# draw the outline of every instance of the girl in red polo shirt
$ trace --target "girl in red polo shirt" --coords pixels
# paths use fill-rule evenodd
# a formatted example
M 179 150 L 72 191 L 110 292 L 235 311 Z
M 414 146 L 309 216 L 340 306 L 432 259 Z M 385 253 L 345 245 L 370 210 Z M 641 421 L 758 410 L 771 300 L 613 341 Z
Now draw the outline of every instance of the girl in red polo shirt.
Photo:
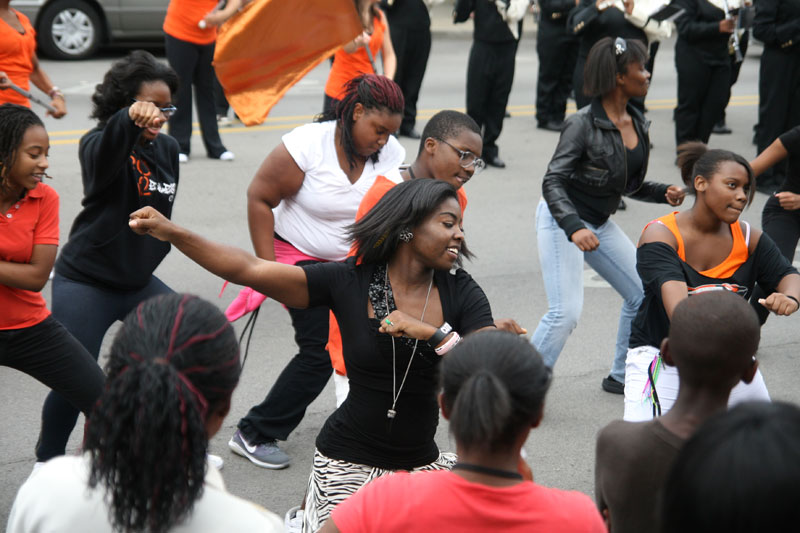
M 90 354 L 51 315 L 40 292 L 47 281 L 55 260 L 59 236 L 58 216 L 59 202 L 57 193 L 50 187 L 41 182 L 48 167 L 49 138 L 42 122 L 29 108 L 14 104 L 5 104 L 0 106 L 0 310 L 0 364 L 25 372 L 63 395 L 69 402 L 88 416 L 103 389 L 104 375 Z

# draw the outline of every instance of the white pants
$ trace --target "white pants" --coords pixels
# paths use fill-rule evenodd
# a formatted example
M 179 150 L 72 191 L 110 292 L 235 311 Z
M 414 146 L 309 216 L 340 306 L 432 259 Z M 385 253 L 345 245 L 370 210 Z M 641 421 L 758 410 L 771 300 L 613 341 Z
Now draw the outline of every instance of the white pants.
M 659 349 L 651 346 L 644 346 L 628 350 L 626 362 L 625 379 L 625 390 L 624 421 L 641 421 L 650 420 L 654 417 L 653 408 L 653 403 L 649 384 L 648 369 L 660 355 Z M 676 367 L 666 365 L 661 362 L 656 379 L 656 391 L 661 407 L 661 415 L 665 414 L 670 410 L 678 396 L 679 384 L 678 372 Z M 732 389 L 728 403 L 729 408 L 741 402 L 756 400 L 770 401 L 770 397 L 760 370 L 757 370 L 753 381 L 748 384 L 740 382 Z

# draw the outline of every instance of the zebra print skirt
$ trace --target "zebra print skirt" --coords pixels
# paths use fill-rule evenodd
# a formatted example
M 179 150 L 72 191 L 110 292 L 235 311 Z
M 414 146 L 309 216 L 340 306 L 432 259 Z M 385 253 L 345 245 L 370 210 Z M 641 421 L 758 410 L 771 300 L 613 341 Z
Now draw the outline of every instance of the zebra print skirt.
M 315 449 L 314 458 L 305 501 L 303 533 L 316 533 L 330 516 L 334 508 L 364 485 L 376 478 L 394 473 L 395 471 L 329 458 Z M 450 470 L 455 464 L 457 460 L 456 454 L 448 452 L 440 452 L 438 459 L 432 463 L 413 469 L 411 472 L 441 470 Z

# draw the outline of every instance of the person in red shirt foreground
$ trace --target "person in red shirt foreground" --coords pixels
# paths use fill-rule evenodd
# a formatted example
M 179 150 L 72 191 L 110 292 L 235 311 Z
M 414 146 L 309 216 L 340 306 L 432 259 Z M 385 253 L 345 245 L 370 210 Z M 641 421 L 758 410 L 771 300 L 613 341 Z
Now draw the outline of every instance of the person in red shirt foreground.
M 523 479 L 519 471 L 520 452 L 529 434 L 542 420 L 545 395 L 551 382 L 551 373 L 534 347 L 523 338 L 507 332 L 487 331 L 475 333 L 458 345 L 442 362 L 440 404 L 443 416 L 450 421 L 450 430 L 456 441 L 458 461 L 451 470 L 412 473 L 400 472 L 374 480 L 335 508 L 320 533 L 380 531 L 385 532 L 403 531 L 472 532 L 494 531 L 513 532 L 606 532 L 605 524 L 587 495 L 545 487 Z

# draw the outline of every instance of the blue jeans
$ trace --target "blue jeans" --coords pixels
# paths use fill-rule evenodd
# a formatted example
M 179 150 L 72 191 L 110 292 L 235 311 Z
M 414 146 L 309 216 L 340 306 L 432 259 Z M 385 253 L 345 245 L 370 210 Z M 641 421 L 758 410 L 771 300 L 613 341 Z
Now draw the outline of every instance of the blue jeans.
M 636 247 L 620 228 L 610 219 L 600 226 L 595 226 L 584 221 L 587 228 L 594 232 L 601 244 L 594 252 L 582 252 L 568 238 L 552 216 L 546 203 L 542 200 L 538 205 L 536 218 L 538 247 L 543 279 L 548 300 L 548 311 L 540 321 L 531 341 L 543 357 L 545 363 L 549 368 L 553 367 L 568 337 L 577 324 L 583 305 L 583 264 L 584 260 L 618 292 L 624 299 L 620 315 L 614 358 L 610 374 L 616 380 L 624 383 L 626 357 L 632 321 L 643 299 L 642 283 L 636 270 Z
M 150 281 L 143 289 L 128 291 L 113 290 L 71 280 L 55 272 L 52 288 L 52 314 L 85 348 L 93 358 L 97 360 L 103 339 L 107 331 L 115 321 L 122 319 L 141 302 L 159 294 L 167 294 L 173 291 L 153 275 Z M 36 453 L 38 461 L 46 461 L 58 455 L 63 455 L 71 432 L 78 418 L 79 411 L 56 391 L 50 391 L 44 403 L 42 413 L 42 426 Z

